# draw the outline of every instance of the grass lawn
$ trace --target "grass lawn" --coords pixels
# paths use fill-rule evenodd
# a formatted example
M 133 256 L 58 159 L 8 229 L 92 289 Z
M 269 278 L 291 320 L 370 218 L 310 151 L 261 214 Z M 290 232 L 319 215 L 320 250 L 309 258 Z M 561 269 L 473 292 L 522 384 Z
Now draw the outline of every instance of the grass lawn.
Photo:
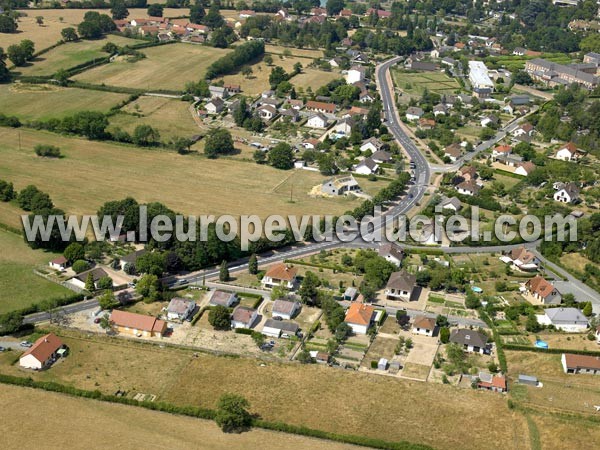
M 33 76 L 52 75 L 60 69 L 68 69 L 96 58 L 105 57 L 109 55 L 100 49 L 107 43 L 110 42 L 120 46 L 131 45 L 144 42 L 140 40 L 132 39 L 121 36 L 113 35 L 108 35 L 101 40 L 82 40 L 61 45 L 34 59 L 30 65 L 16 69 L 14 71 L 27 76 Z
M 59 394 L 13 386 L 3 385 L 0 391 L 0 402 L 12 412 L 4 420 L 3 442 L 6 448 L 18 448 L 22 439 L 21 427 L 23 423 L 36 422 L 35 430 L 28 434 L 29 446 L 40 448 L 61 448 L 68 439 L 83 448 L 98 448 L 101 441 L 103 446 L 118 447 L 127 442 L 145 448 L 190 449 L 202 441 L 202 448 L 209 450 L 228 450 L 232 448 L 263 449 L 266 441 L 272 449 L 292 448 L 302 450 L 310 450 L 317 447 L 327 450 L 355 449 L 359 447 L 277 432 L 255 429 L 242 433 L 223 433 L 214 422 L 152 411 L 140 408 L 66 396 Z
M 129 104 L 120 110 L 126 114 L 116 114 L 109 118 L 110 124 L 109 131 L 116 126 L 120 127 L 127 132 L 132 133 L 136 126 L 146 124 L 152 126 L 160 132 L 161 139 L 177 137 L 190 137 L 196 134 L 202 134 L 204 131 L 200 129 L 192 117 L 188 109 L 189 103 L 174 99 L 159 97 L 148 97 L 144 96 Z M 133 114 L 142 114 L 141 118 Z
M 23 241 L 22 236 L 0 230 L 0 277 L 0 314 L 13 310 L 22 308 L 46 299 L 63 297 L 72 294 L 70 290 L 33 274 L 33 268 L 38 265 L 45 264 L 58 255 L 40 250 L 31 250 Z
M 192 351 L 173 349 L 96 336 L 91 338 L 63 338 L 73 350 L 68 358 L 48 371 L 27 374 L 35 379 L 59 380 L 81 387 L 114 393 L 119 387 L 128 391 L 159 395 L 157 399 L 180 404 L 189 404 L 213 408 L 223 392 L 239 393 L 249 400 L 252 411 L 267 420 L 276 420 L 330 431 L 377 437 L 395 441 L 404 440 L 431 445 L 439 449 L 469 448 L 474 449 L 490 448 L 497 442 L 519 441 L 521 449 L 528 440 L 525 419 L 518 413 L 508 410 L 505 398 L 441 385 L 401 380 L 369 374 L 337 370 L 326 367 L 271 362 L 245 358 L 218 357 L 201 353 L 194 359 Z M 0 365 L 1 372 L 24 374 L 18 367 Z M 462 426 L 465 416 L 472 418 L 468 431 Z M 494 412 L 494 427 L 490 428 L 488 420 L 490 411 Z M 348 395 L 366 391 L 370 395 Z
M 0 179 L 14 182 L 17 190 L 33 183 L 50 195 L 56 205 L 70 213 L 79 214 L 95 212 L 106 201 L 132 196 L 141 202 L 159 201 L 176 211 L 186 214 L 256 214 L 263 217 L 272 214 L 339 214 L 358 205 L 360 200 L 347 198 L 341 199 L 312 198 L 308 194 L 313 186 L 323 181 L 324 177 L 318 173 L 302 170 L 283 171 L 249 162 L 226 158 L 210 160 L 198 155 L 181 156 L 173 152 L 137 148 L 62 136 L 50 133 L 23 129 L 0 128 L 0 157 L 3 162 L 0 166 Z M 61 147 L 64 158 L 53 160 L 36 157 L 33 151 L 34 146 L 40 142 Z M 18 146 L 18 132 L 20 132 L 22 151 Z M 293 203 L 289 198 L 293 188 Z
M 422 95 L 425 89 L 440 94 L 450 94 L 460 90 L 460 85 L 456 81 L 443 73 L 435 72 L 422 72 L 414 73 L 397 70 L 392 70 L 392 76 L 396 86 L 407 93 L 420 96 Z
M 533 413 L 530 417 L 537 426 L 539 433 L 539 438 L 541 446 L 544 450 L 558 450 L 568 448 L 590 448 L 594 446 L 593 442 L 599 443 L 600 439 L 600 428 L 596 421 L 591 421 L 579 420 L 575 418 L 553 416 L 549 414 L 539 413 Z
M 310 68 L 303 69 L 302 73 L 295 76 L 289 81 L 297 88 L 295 89 L 301 88 L 306 91 L 310 87 L 313 91 L 333 80 L 341 78 L 341 74 L 332 70 L 331 72 Z
M 178 43 L 143 49 L 146 58 L 135 62 L 119 59 L 113 62 L 84 72 L 74 77 L 75 80 L 96 84 L 103 84 L 130 88 L 149 89 L 183 90 L 187 82 L 196 81 L 203 78 L 205 69 L 213 62 L 231 51 L 226 49 L 221 49 L 205 46 Z
M 46 120 L 52 118 L 61 118 L 85 110 L 107 112 L 111 107 L 128 98 L 128 95 L 109 92 L 105 92 L 72 88 L 64 88 L 48 85 L 10 84 L 8 85 L 0 85 L 0 101 L 5 111 L 22 119 L 29 120 Z
M 20 215 L 24 213 L 16 204 L 12 203 L 0 202 L 0 223 L 19 229 L 21 229 L 22 224 L 21 220 Z

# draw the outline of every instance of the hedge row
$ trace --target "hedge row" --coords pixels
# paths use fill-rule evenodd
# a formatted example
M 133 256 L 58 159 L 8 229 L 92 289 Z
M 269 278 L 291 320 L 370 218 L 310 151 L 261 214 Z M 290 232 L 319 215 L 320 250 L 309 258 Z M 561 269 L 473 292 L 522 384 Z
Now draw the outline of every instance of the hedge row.
M 575 349 L 565 349 L 551 348 L 545 349 L 532 346 L 528 346 L 516 344 L 503 343 L 504 348 L 508 350 L 521 351 L 525 351 L 543 353 L 558 354 L 567 353 L 581 355 L 591 356 L 595 356 L 600 357 L 600 351 L 594 351 Z
M 494 341 L 496 345 L 496 350 L 501 371 L 506 374 L 507 372 L 507 364 L 506 357 L 504 351 L 504 345 L 502 341 L 501 337 L 496 328 L 492 320 L 489 316 L 484 310 L 480 308 L 479 313 L 480 318 L 491 328 L 493 336 Z
M 234 332 L 237 334 L 248 335 L 252 335 L 253 331 L 252 329 L 244 328 L 235 328 Z
M 9 232 L 20 235 L 22 235 L 22 230 L 16 228 L 6 224 L 0 222 L 0 229 L 2 229 Z
M 30 378 L 18 377 L 0 374 L 0 383 L 33 388 L 60 393 L 76 397 L 88 398 L 106 402 L 141 407 L 145 409 L 210 420 L 214 420 L 216 415 L 214 410 L 192 406 L 179 406 L 164 402 L 154 402 L 138 401 L 130 398 L 104 394 L 97 390 L 93 391 L 80 389 L 53 382 L 47 382 L 35 381 Z M 352 435 L 345 435 L 278 422 L 271 422 L 253 418 L 252 426 L 264 429 L 283 432 L 344 443 L 382 449 L 405 450 L 433 450 L 429 446 L 402 441 L 398 442 L 390 442 L 379 439 Z
M 332 270 L 345 273 L 347 271 L 339 265 L 335 265 L 321 264 L 290 259 L 286 259 L 284 262 L 289 264 L 293 264 L 324 269 Z

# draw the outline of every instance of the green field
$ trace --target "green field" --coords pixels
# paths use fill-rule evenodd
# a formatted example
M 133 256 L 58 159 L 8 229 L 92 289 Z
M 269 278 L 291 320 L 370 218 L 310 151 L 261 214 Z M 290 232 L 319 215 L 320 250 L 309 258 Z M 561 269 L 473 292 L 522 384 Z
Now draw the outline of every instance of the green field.
M 441 94 L 450 94 L 454 93 L 462 87 L 452 78 L 443 73 L 437 72 L 426 72 L 412 73 L 399 70 L 392 70 L 392 76 L 396 86 L 406 93 L 420 96 L 426 89 L 431 92 Z
M 128 98 L 128 95 L 115 93 L 71 88 L 63 88 L 56 86 L 22 84 L 0 85 L 0 98 L 1 112 L 16 116 L 25 120 L 46 120 L 52 118 L 60 118 L 71 115 L 79 111 L 88 110 L 106 112 L 112 107 Z
M 148 89 L 182 90 L 188 81 L 197 81 L 203 77 L 206 69 L 211 63 L 230 52 L 230 50 L 221 49 L 205 46 L 179 43 L 143 49 L 146 58 L 135 62 L 129 62 L 125 59 L 119 58 L 113 62 L 84 72 L 74 77 L 75 80 L 96 84 L 103 84 L 122 87 Z
M 107 43 L 110 42 L 120 46 L 133 45 L 144 41 L 137 40 L 115 35 L 108 35 L 101 40 L 82 40 L 75 42 L 70 42 L 55 48 L 41 55 L 33 60 L 31 64 L 25 67 L 18 68 L 16 72 L 26 76 L 37 76 L 52 75 L 60 69 L 68 69 L 96 58 L 105 57 L 109 55 L 100 49 Z
M 268 166 L 231 158 L 207 159 L 203 156 L 193 154 L 184 156 L 168 151 L 135 147 L 68 137 L 46 132 L 23 129 L 0 128 L 0 179 L 12 181 L 18 190 L 32 183 L 49 194 L 57 206 L 70 213 L 87 214 L 94 212 L 104 202 L 131 196 L 142 202 L 159 201 L 176 211 L 187 214 L 256 214 L 262 217 L 273 214 L 339 214 L 360 204 L 362 200 L 349 198 L 337 199 L 314 198 L 309 195 L 310 190 L 325 179 L 320 173 L 303 170 L 282 171 Z M 35 156 L 33 149 L 39 142 L 59 146 L 64 157 L 60 159 L 48 159 Z M 384 183 L 364 183 L 370 195 L 375 193 L 371 189 Z M 19 151 L 19 134 L 22 147 Z
M 41 264 L 45 264 L 58 255 L 40 250 L 32 250 L 24 242 L 21 236 L 1 230 L 0 232 L 0 313 L 4 313 L 15 309 L 19 309 L 41 301 L 45 299 L 57 298 L 73 294 L 70 290 L 42 278 L 33 273 L 33 268 Z

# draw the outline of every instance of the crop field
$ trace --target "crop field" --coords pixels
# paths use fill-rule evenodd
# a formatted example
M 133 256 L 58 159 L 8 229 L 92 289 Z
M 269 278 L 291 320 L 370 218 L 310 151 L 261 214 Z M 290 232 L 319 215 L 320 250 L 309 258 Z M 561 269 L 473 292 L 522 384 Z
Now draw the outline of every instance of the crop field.
M 425 89 L 431 92 L 437 93 L 441 95 L 453 93 L 460 89 L 460 85 L 453 79 L 443 73 L 435 72 L 423 72 L 413 73 L 396 70 L 392 70 L 392 75 L 395 85 L 402 90 L 407 93 L 421 96 Z
M 229 50 L 205 46 L 179 43 L 143 49 L 146 58 L 133 62 L 129 62 L 125 59 L 118 59 L 113 62 L 94 68 L 77 75 L 72 79 L 94 84 L 103 84 L 121 87 L 147 89 L 183 90 L 187 82 L 196 81 L 203 78 L 206 69 L 211 63 L 230 52 Z
M 45 264 L 58 255 L 40 250 L 32 250 L 24 242 L 21 236 L 5 231 L 0 229 L 0 314 L 16 309 L 20 309 L 45 299 L 62 297 L 73 293 L 67 289 L 34 274 L 33 269 L 36 265 Z
M 50 195 L 56 205 L 73 214 L 87 214 L 95 212 L 104 202 L 131 196 L 142 202 L 159 201 L 176 211 L 186 214 L 256 214 L 262 217 L 273 214 L 339 214 L 358 205 L 361 200 L 348 198 L 340 199 L 313 198 L 309 196 L 310 189 L 325 178 L 318 173 L 302 170 L 282 171 L 252 162 L 226 158 L 211 160 L 199 155 L 179 155 L 173 152 L 138 148 L 63 136 L 33 130 L 0 128 L 0 157 L 3 162 L 0 166 L 0 179 L 14 182 L 17 190 L 33 183 Z M 64 157 L 60 159 L 47 159 L 34 156 L 33 147 L 40 143 L 60 146 Z M 20 132 L 21 150 L 18 143 Z
M 278 45 L 267 44 L 265 47 L 265 51 L 274 55 L 282 54 L 285 52 L 290 52 L 292 56 L 296 57 L 313 58 L 319 58 L 323 57 L 323 50 L 308 49 L 290 48 Z
M 203 134 L 189 112 L 189 103 L 178 100 L 161 97 L 152 97 L 144 96 L 129 104 L 120 110 L 126 114 L 118 114 L 111 116 L 109 120 L 112 127 L 117 126 L 130 133 L 139 125 L 146 124 L 151 126 L 159 131 L 162 139 L 175 137 L 175 136 L 188 138 L 196 134 Z
M 358 449 L 359 447 L 294 435 L 257 429 L 238 434 L 224 434 L 214 422 L 152 411 L 140 408 L 66 396 L 60 394 L 13 386 L 3 385 L 0 391 L 0 402 L 12 412 L 3 418 L 3 441 L 6 448 L 20 447 L 22 440 L 22 423 L 36 423 L 35 431 L 28 433 L 28 444 L 36 448 L 62 448 L 65 442 L 77 442 L 79 447 L 91 449 L 111 447 L 115 448 L 137 446 L 144 448 L 188 449 L 196 447 L 200 441 L 204 450 L 227 450 L 232 448 L 263 449 L 265 442 L 269 442 L 269 448 L 281 450 L 291 448 L 302 450 L 310 450 L 316 447 L 328 450 Z
M 112 107 L 127 99 L 129 95 L 108 92 L 70 88 L 64 88 L 52 85 L 15 83 L 17 84 L 0 85 L 0 103 L 2 107 L 2 112 L 13 115 L 25 120 L 46 120 L 52 118 L 62 118 L 80 111 L 88 110 L 106 113 Z
M 27 374 L 35 379 L 60 381 L 79 387 L 113 393 L 119 388 L 127 390 L 129 395 L 138 392 L 157 395 L 158 399 L 178 404 L 189 404 L 213 408 L 218 398 L 226 391 L 241 394 L 249 400 L 252 411 L 267 420 L 275 420 L 335 432 L 376 437 L 388 440 L 404 440 L 428 444 L 440 449 L 468 448 L 473 449 L 489 448 L 498 442 L 514 442 L 514 448 L 527 448 L 528 437 L 524 418 L 519 413 L 508 410 L 504 396 L 434 384 L 401 380 L 369 374 L 335 370 L 328 367 L 266 362 L 255 359 L 220 357 L 200 353 L 195 358 L 192 351 L 165 348 L 98 336 L 63 338 L 72 350 L 66 359 L 47 371 Z M 23 376 L 25 371 L 0 363 L 0 371 Z M 465 416 L 472 418 L 467 433 L 463 425 Z M 494 411 L 494 427 L 489 427 L 490 411 Z M 364 395 L 347 395 L 351 392 Z
M 23 75 L 30 76 L 37 76 L 52 75 L 61 69 L 68 69 L 96 58 L 105 57 L 109 55 L 100 49 L 107 43 L 110 42 L 120 46 L 130 45 L 145 42 L 116 35 L 108 35 L 101 40 L 82 40 L 74 42 L 70 42 L 55 48 L 43 54 L 36 58 L 27 66 L 17 68 L 13 71 Z

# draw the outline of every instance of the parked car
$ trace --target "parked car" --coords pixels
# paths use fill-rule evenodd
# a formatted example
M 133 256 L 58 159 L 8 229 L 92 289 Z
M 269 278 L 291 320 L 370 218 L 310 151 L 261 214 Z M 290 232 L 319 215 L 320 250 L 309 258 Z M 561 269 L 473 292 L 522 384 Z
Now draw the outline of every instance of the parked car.
M 7 349 L 1 346 L 0 347 L 0 352 L 3 352 Z
M 33 344 L 27 341 L 22 341 L 20 344 L 21 347 L 29 348 L 32 347 Z

